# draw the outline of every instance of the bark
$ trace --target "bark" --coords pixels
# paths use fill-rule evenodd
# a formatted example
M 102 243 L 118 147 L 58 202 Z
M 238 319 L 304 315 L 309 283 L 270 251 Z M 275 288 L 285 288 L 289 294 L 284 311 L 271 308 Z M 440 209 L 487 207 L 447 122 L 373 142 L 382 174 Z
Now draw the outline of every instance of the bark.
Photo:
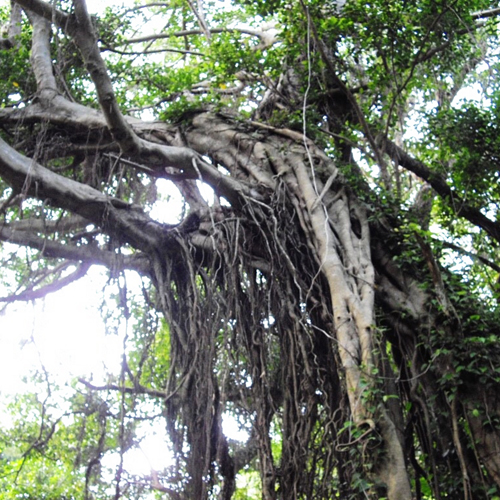
M 488 472 L 498 485 L 500 482 L 500 439 L 498 431 L 498 423 L 500 415 L 500 407 L 497 394 L 484 389 L 479 389 L 470 387 L 465 395 L 465 401 L 464 405 L 468 421 L 475 444 L 475 452 L 479 461 L 484 464 Z
M 21 9 L 17 4 L 11 2 L 11 11 L 8 30 L 6 38 L 0 38 L 0 49 L 11 49 L 16 46 L 19 40 L 18 39 L 21 32 L 21 24 L 22 20 Z
M 264 151 L 277 175 L 281 175 L 297 199 L 296 207 L 300 207 L 303 229 L 314 249 L 319 266 L 318 271 L 324 275 L 328 283 L 333 314 L 333 330 L 331 334 L 337 346 L 346 383 L 354 425 L 379 425 L 387 453 L 377 466 L 377 472 L 387 485 L 389 498 L 411 498 L 409 483 L 405 467 L 402 445 L 395 431 L 395 426 L 385 409 L 375 416 L 365 403 L 377 389 L 370 381 L 375 364 L 372 353 L 374 349 L 373 332 L 375 327 L 374 310 L 374 269 L 371 261 L 370 232 L 365 209 L 354 199 L 348 196 L 346 187 L 334 165 L 317 149 L 307 150 L 302 144 L 287 141 L 286 154 L 280 153 L 278 149 L 263 143 L 253 145 L 252 151 Z M 204 135 L 221 127 L 210 116 L 201 116 L 192 122 L 194 126 L 204 127 Z M 314 170 L 328 172 L 330 179 L 337 180 L 336 191 L 323 193 L 324 183 L 314 176 Z M 216 142 L 216 136 L 211 135 L 210 140 L 214 151 L 223 149 L 226 155 L 226 166 L 231 149 L 227 142 L 222 149 Z M 250 173 L 259 180 L 263 177 L 260 169 L 251 169 Z M 238 134 L 238 147 L 245 143 L 243 134 Z M 258 159 L 250 158 L 247 164 L 258 164 Z

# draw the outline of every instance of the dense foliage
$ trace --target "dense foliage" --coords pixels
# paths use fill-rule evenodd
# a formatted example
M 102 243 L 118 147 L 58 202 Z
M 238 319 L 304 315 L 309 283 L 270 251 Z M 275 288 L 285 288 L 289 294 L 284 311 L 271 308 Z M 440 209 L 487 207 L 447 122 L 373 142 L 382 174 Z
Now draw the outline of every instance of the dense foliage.
M 127 324 L 120 370 L 98 382 L 82 377 L 61 387 L 44 368 L 32 378 L 36 389 L 10 401 L 11 418 L 0 430 L 0 498 L 88 499 L 103 498 L 413 499 L 500 499 L 500 263 L 500 164 L 499 9 L 489 0 L 260 1 L 175 0 L 115 5 L 89 16 L 84 0 L 14 0 L 0 11 L 4 31 L 0 47 L 0 273 L 6 302 L 38 300 L 84 276 L 93 265 L 109 271 L 109 286 L 104 295 L 103 316 L 110 331 Z M 129 460 L 145 431 L 165 426 L 171 453 L 162 469 L 139 475 Z M 241 442 L 223 434 L 223 419 L 230 419 L 248 433 Z M 175 192 L 182 198 L 182 207 L 169 208 Z

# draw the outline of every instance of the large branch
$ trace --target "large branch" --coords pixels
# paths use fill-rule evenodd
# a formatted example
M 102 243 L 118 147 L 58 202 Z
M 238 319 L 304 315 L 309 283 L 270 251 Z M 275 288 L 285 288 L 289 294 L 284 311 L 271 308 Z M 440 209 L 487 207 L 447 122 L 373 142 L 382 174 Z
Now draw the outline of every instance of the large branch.
M 117 236 L 138 249 L 148 251 L 166 242 L 165 252 L 171 251 L 175 254 L 177 246 L 175 237 L 169 235 L 167 226 L 158 223 L 150 218 L 140 209 L 118 199 L 110 197 L 91 187 L 61 176 L 38 164 L 34 161 L 21 155 L 4 141 L 0 139 L 0 176 L 14 188 L 27 195 L 42 200 L 81 216 L 103 229 L 106 233 Z
M 78 47 L 90 75 L 95 85 L 101 109 L 106 119 L 110 133 L 117 142 L 124 153 L 133 152 L 140 150 L 139 139 L 123 116 L 117 102 L 108 72 L 97 43 L 97 36 L 92 25 L 92 22 L 87 10 L 85 0 L 73 0 L 75 15 L 66 26 L 59 26 L 72 37 Z
M 14 229 L 9 225 L 5 225 L 0 228 L 0 240 L 6 242 L 35 249 L 41 251 L 42 256 L 51 258 L 64 259 L 99 265 L 103 265 L 114 270 L 122 270 L 127 269 L 134 270 L 142 274 L 146 274 L 149 270 L 150 266 L 148 259 L 144 254 L 139 254 L 127 256 L 122 255 L 118 255 L 114 252 L 103 250 L 91 244 L 78 246 L 58 243 L 53 240 L 44 238 L 26 230 L 18 231 Z
M 139 138 L 120 110 L 113 89 L 111 80 L 97 44 L 97 36 L 94 31 L 84 0 L 74 0 L 75 10 L 75 19 L 66 26 L 61 26 L 61 29 L 65 30 L 72 36 L 80 51 L 90 75 L 95 85 L 101 109 L 105 118 L 110 132 L 124 154 L 133 158 L 139 158 L 156 172 L 161 174 L 169 173 L 169 169 L 175 169 L 173 175 L 179 175 L 183 178 L 190 178 L 195 179 L 200 177 L 200 168 L 204 162 L 198 154 L 186 147 L 168 146 L 152 143 Z
M 397 160 L 402 167 L 412 172 L 427 182 L 436 192 L 441 197 L 442 197 L 455 212 L 457 216 L 463 217 L 473 224 L 478 226 L 485 230 L 490 236 L 500 242 L 500 224 L 488 218 L 477 208 L 471 206 L 465 201 L 448 185 L 442 176 L 432 171 L 422 162 L 413 158 L 409 155 L 400 147 L 386 138 L 385 143 L 385 151 L 393 160 Z
M 59 25 L 63 25 L 67 23 L 69 19 L 69 15 L 66 13 L 58 9 L 52 4 L 38 0 L 14 0 L 16 3 L 25 9 L 29 10 L 38 15 L 50 21 L 54 21 Z
M 75 16 L 64 17 L 64 22 L 59 24 L 57 16 L 56 21 L 60 28 L 73 38 L 81 53 L 88 71 L 95 85 L 100 105 L 107 127 L 113 138 L 119 145 L 122 152 L 128 156 L 141 157 L 145 163 L 154 168 L 162 170 L 166 167 L 174 167 L 196 178 L 196 170 L 192 163 L 200 158 L 195 153 L 187 148 L 152 144 L 139 138 L 119 108 L 105 63 L 100 53 L 97 43 L 97 38 L 83 0 L 75 0 Z M 49 66 L 51 62 L 49 47 L 49 32 L 40 23 L 40 28 L 35 24 L 36 39 L 32 49 L 34 54 L 33 64 L 38 83 L 44 86 L 51 80 Z M 51 14 L 51 8 L 48 9 L 44 2 L 33 0 L 18 0 L 19 4 L 51 21 L 55 18 Z M 50 106 L 61 104 L 61 99 L 54 101 L 51 97 Z M 55 85 L 55 81 L 50 81 L 51 86 Z M 38 87 L 39 92 L 45 87 Z
M 76 131 L 101 132 L 105 132 L 106 123 L 101 113 L 96 110 L 77 103 L 72 103 L 60 95 L 55 95 L 50 102 L 50 106 L 44 104 L 38 101 L 22 108 L 0 108 L 0 120 L 2 124 L 11 124 L 15 126 L 21 124 L 30 124 L 43 122 L 66 127 L 72 127 Z M 106 138 L 100 134 L 101 142 L 106 142 Z
M 129 160 L 128 165 L 152 176 L 158 178 L 165 178 L 175 182 L 187 179 L 198 179 L 210 185 L 218 195 L 223 196 L 235 207 L 244 204 L 252 194 L 251 187 L 243 182 L 234 179 L 221 173 L 216 167 L 203 160 L 201 155 L 188 148 L 163 146 L 159 142 L 173 143 L 177 141 L 175 131 L 166 124 L 159 122 L 146 122 L 127 116 L 126 118 L 137 134 L 149 138 L 141 141 L 152 151 L 168 150 L 172 163 L 164 160 L 163 167 L 153 166 L 144 153 L 121 159 Z M 73 103 L 56 94 L 45 107 L 40 101 L 23 108 L 0 108 L 0 121 L 5 124 L 9 123 L 15 126 L 21 123 L 26 124 L 43 122 L 74 129 L 75 132 L 82 131 L 94 132 L 98 142 L 94 147 L 89 142 L 85 148 L 106 146 L 111 139 L 110 135 L 106 141 L 107 128 L 104 117 L 97 111 L 77 103 Z M 186 156 L 191 158 L 187 171 L 174 167 L 187 162 Z M 180 161 L 176 162 L 177 157 Z
M 11 10 L 8 34 L 7 38 L 0 38 L 0 50 L 10 49 L 14 47 L 19 40 L 18 39 L 21 32 L 21 10 L 17 4 L 11 4 Z
M 120 110 L 114 94 L 111 81 L 97 44 L 97 38 L 83 0 L 77 0 L 75 4 L 75 15 L 65 18 L 65 23 L 59 27 L 72 37 L 79 48 L 91 77 L 95 84 L 104 120 L 93 110 L 71 103 L 58 94 L 51 93 L 36 114 L 41 118 L 47 119 L 47 114 L 52 116 L 62 124 L 71 122 L 76 126 L 82 126 L 84 122 L 92 128 L 106 126 L 126 158 L 147 166 L 150 174 L 156 177 L 165 177 L 173 180 L 200 179 L 210 184 L 220 194 L 224 196 L 233 204 L 242 205 L 250 194 L 250 186 L 223 177 L 214 166 L 204 161 L 200 155 L 191 149 L 183 146 L 161 144 L 143 139 L 137 135 L 131 123 L 139 122 L 124 116 Z M 38 82 L 42 84 L 41 91 L 48 86 L 52 87 L 51 72 L 50 67 L 49 32 L 41 22 L 36 30 L 36 42 L 33 46 L 33 63 Z M 18 0 L 19 4 L 29 8 L 49 19 L 47 10 L 39 0 Z M 28 109 L 20 113 L 28 116 L 34 113 Z
M 8 224 L 0 225 L 0 227 L 8 227 L 15 232 L 28 232 L 48 234 L 52 234 L 57 232 L 82 230 L 89 225 L 88 221 L 82 217 L 78 216 L 71 216 L 55 220 L 51 220 L 40 218 L 31 218 L 18 220 Z
M 31 23 L 33 28 L 32 42 L 31 59 L 32 67 L 35 73 L 38 91 L 41 92 L 48 90 L 53 92 L 57 92 L 57 84 L 52 69 L 52 60 L 50 50 L 51 23 L 44 18 L 27 11 Z
M 264 49 L 273 45 L 277 40 L 277 31 L 273 28 L 265 30 L 256 30 L 245 28 L 211 28 L 209 30 L 210 34 L 231 33 L 238 33 L 258 37 L 260 42 L 257 48 Z M 147 35 L 129 39 L 123 42 L 124 45 L 147 42 L 162 39 L 167 39 L 175 37 L 181 37 L 204 34 L 200 29 L 192 29 L 190 30 L 184 30 L 171 33 L 162 33 Z
M 101 232 L 116 237 L 123 243 L 128 243 L 136 249 L 143 251 L 145 255 L 120 257 L 113 252 L 106 252 L 90 244 L 83 246 L 62 245 L 38 235 L 34 232 L 55 232 L 70 224 L 84 224 L 77 217 L 63 220 L 60 224 L 41 221 L 17 222 L 12 225 L 0 226 L 0 240 L 31 247 L 41 250 L 45 256 L 102 264 L 113 269 L 132 268 L 143 274 L 150 272 L 150 262 L 148 257 L 160 251 L 165 255 L 176 259 L 180 253 L 179 232 L 183 230 L 183 225 L 174 226 L 159 223 L 153 220 L 138 207 L 108 196 L 89 186 L 57 174 L 20 154 L 0 138 L 0 176 L 17 191 L 63 209 L 67 210 L 100 228 Z M 240 183 L 222 174 L 212 167 L 214 174 L 213 183 L 217 184 L 216 173 L 220 178 L 220 183 Z

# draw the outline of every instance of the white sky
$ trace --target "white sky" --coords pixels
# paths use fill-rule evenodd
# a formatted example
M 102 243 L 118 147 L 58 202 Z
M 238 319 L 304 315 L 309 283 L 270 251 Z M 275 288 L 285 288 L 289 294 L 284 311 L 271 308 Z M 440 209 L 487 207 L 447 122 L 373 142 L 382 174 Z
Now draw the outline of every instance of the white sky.
M 16 303 L 8 306 L 5 313 L 0 317 L 0 342 L 2 346 L 0 353 L 0 376 L 2 392 L 19 392 L 22 388 L 21 377 L 26 374 L 27 366 L 35 368 L 42 362 L 47 370 L 58 378 L 66 379 L 71 376 L 94 373 L 102 378 L 104 362 L 114 369 L 120 358 L 112 360 L 111 352 L 120 352 L 120 346 L 117 337 L 104 336 L 104 328 L 97 309 L 99 305 L 96 290 L 102 288 L 103 280 L 96 269 L 90 272 L 88 277 L 70 285 L 60 292 L 48 295 L 44 300 L 40 300 L 35 303 Z
M 83 376 L 98 385 L 104 383 L 108 372 L 119 373 L 121 355 L 123 351 L 123 331 L 115 335 L 105 334 L 105 328 L 99 313 L 100 293 L 106 279 L 101 270 L 97 267 L 90 269 L 88 276 L 62 290 L 32 304 L 19 303 L 10 305 L 0 319 L 0 415 L 4 412 L 12 394 L 33 390 L 40 391 L 41 387 L 35 388 L 29 380 L 29 375 L 35 370 L 41 370 L 42 363 L 53 381 L 62 386 L 69 384 L 76 376 Z M 148 474 L 151 467 L 161 471 L 168 463 L 170 453 L 165 443 L 164 422 L 159 422 L 151 428 L 143 427 L 141 449 L 128 453 L 126 464 L 132 473 Z M 114 459 L 108 456 L 107 460 L 110 466 Z M 2 421 L 7 424 L 10 419 L 4 416 Z M 28 377 L 27 383 L 22 381 Z
M 98 13 L 103 11 L 106 7 L 110 7 L 114 5 L 121 5 L 127 3 L 129 4 L 133 2 L 129 2 L 112 0 L 86 0 L 88 11 L 91 13 Z

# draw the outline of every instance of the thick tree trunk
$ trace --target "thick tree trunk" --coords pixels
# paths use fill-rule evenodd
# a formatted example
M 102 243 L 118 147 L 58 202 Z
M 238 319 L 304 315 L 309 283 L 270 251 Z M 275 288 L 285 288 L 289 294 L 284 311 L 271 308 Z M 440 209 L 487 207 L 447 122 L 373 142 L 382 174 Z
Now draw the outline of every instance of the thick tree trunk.
M 324 276 L 328 285 L 333 313 L 332 331 L 327 333 L 333 341 L 333 347 L 340 357 L 340 378 L 345 382 L 353 424 L 358 427 L 380 433 L 381 438 L 378 463 L 372 464 L 376 483 L 387 485 L 388 499 L 411 499 L 411 493 L 405 465 L 403 445 L 389 414 L 384 408 L 382 388 L 375 374 L 376 367 L 373 334 L 376 329 L 374 307 L 375 274 L 371 258 L 371 243 L 366 211 L 355 197 L 351 196 L 338 171 L 331 161 L 311 144 L 303 144 L 300 136 L 296 137 L 292 131 L 275 131 L 282 136 L 290 135 L 296 141 L 283 139 L 275 145 L 248 139 L 230 130 L 225 123 L 216 121 L 209 115 L 201 115 L 192 122 L 194 126 L 187 135 L 189 145 L 201 153 L 217 157 L 217 152 L 224 151 L 224 165 L 234 172 L 245 145 L 252 154 L 246 161 L 250 182 L 258 182 L 257 187 L 273 187 L 274 175 L 284 180 L 291 197 L 287 202 L 295 207 L 297 219 L 301 222 L 304 237 L 313 248 L 318 265 L 316 273 Z M 326 183 L 322 182 L 317 172 L 323 172 L 322 178 L 328 175 Z M 263 157 L 270 159 L 265 163 L 261 162 Z

